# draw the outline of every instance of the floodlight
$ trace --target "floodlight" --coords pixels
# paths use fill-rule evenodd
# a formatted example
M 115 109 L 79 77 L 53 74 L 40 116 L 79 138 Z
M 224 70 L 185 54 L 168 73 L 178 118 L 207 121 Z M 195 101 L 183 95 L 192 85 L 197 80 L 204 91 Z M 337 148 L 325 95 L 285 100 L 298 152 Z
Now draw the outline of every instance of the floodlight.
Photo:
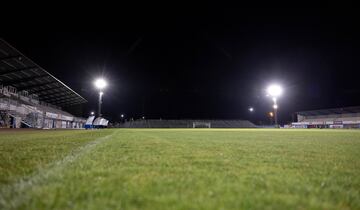
M 104 94 L 102 90 L 107 86 L 107 82 L 103 78 L 99 78 L 95 80 L 94 84 L 97 89 L 99 89 L 99 95 L 98 110 L 98 114 L 100 118 L 101 116 L 101 110 L 102 98 L 103 94 Z
M 102 89 L 106 87 L 107 86 L 107 82 L 102 78 L 97 78 L 99 79 L 96 79 L 94 83 L 95 87 L 101 90 Z
M 271 97 L 275 98 L 281 95 L 283 91 L 281 86 L 276 84 L 272 84 L 274 85 L 270 85 L 267 89 L 267 91 L 268 95 L 273 96 Z
M 94 115 L 95 113 L 93 111 L 89 114 Z
M 268 86 L 266 90 L 268 96 L 272 97 L 273 105 L 274 112 L 269 113 L 270 117 L 274 117 L 275 121 L 275 125 L 276 127 L 278 126 L 277 111 L 278 107 L 277 102 L 277 98 L 282 95 L 283 91 L 282 87 L 280 85 L 276 84 L 271 84 L 273 85 Z
M 121 118 L 124 118 L 124 114 L 121 114 Z
M 250 112 L 253 112 L 254 110 L 253 106 L 252 108 L 251 106 L 249 109 Z

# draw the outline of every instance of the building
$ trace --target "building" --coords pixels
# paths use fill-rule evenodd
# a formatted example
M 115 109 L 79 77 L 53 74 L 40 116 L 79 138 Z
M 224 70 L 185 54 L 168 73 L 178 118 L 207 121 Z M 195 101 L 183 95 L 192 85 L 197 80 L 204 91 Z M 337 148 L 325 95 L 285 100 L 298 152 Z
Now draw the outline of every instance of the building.
M 82 128 L 86 120 L 82 118 L 76 117 L 62 109 L 64 108 L 85 103 L 87 102 L 84 98 L 63 83 L 17 50 L 5 41 L 0 38 L 0 127 L 15 128 L 25 127 L 40 128 Z
M 329 109 L 316 110 L 306 111 L 297 112 L 297 122 L 292 123 L 292 127 L 297 128 L 360 128 L 360 105 L 355 107 L 348 107 Z

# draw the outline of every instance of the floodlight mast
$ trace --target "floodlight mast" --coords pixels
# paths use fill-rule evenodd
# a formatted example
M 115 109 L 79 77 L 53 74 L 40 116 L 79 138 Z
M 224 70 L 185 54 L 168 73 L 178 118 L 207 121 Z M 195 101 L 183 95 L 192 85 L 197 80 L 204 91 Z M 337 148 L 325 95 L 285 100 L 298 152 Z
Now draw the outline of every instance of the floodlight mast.
M 101 90 L 99 93 L 98 108 L 98 114 L 100 118 L 102 116 L 101 112 L 102 98 L 103 93 Z
M 278 105 L 275 103 L 273 106 L 274 111 L 274 115 L 275 127 L 278 127 L 278 114 L 277 113 Z
M 272 97 L 273 103 L 274 103 L 273 105 L 274 113 L 275 127 L 278 127 L 278 115 L 277 111 L 278 107 L 277 102 L 277 97 L 281 96 L 283 91 L 282 87 L 280 85 L 274 84 L 272 85 L 270 85 L 267 89 L 267 94 Z
M 107 82 L 102 78 L 98 78 L 100 79 L 95 80 L 94 84 L 95 86 L 99 91 L 98 108 L 98 116 L 100 117 L 102 116 L 101 112 L 102 98 L 103 94 L 104 94 L 102 90 L 107 86 Z

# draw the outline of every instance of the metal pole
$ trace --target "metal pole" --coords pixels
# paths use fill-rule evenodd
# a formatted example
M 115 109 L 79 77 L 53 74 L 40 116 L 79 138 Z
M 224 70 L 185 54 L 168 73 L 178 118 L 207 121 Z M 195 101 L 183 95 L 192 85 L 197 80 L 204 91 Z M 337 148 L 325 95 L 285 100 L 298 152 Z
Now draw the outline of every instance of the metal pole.
M 101 116 L 101 111 L 102 97 L 103 93 L 101 90 L 99 93 L 98 109 L 98 116 L 101 117 L 102 115 Z
M 277 108 L 274 108 L 274 115 L 275 123 L 275 127 L 278 127 L 278 123 L 277 114 Z
M 273 103 L 274 115 L 275 127 L 278 127 L 277 111 L 278 107 L 277 104 L 277 100 L 274 96 L 273 99 L 274 105 Z

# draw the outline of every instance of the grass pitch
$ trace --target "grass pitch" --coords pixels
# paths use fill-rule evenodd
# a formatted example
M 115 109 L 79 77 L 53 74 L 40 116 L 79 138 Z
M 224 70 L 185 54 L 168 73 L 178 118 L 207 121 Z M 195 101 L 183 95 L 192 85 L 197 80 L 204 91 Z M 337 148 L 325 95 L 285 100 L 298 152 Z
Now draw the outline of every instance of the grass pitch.
M 0 131 L 0 209 L 184 209 L 360 209 L 360 132 L 353 130 L 311 130 L 211 129 L 109 129 L 92 131 L 79 130 L 51 131 Z

